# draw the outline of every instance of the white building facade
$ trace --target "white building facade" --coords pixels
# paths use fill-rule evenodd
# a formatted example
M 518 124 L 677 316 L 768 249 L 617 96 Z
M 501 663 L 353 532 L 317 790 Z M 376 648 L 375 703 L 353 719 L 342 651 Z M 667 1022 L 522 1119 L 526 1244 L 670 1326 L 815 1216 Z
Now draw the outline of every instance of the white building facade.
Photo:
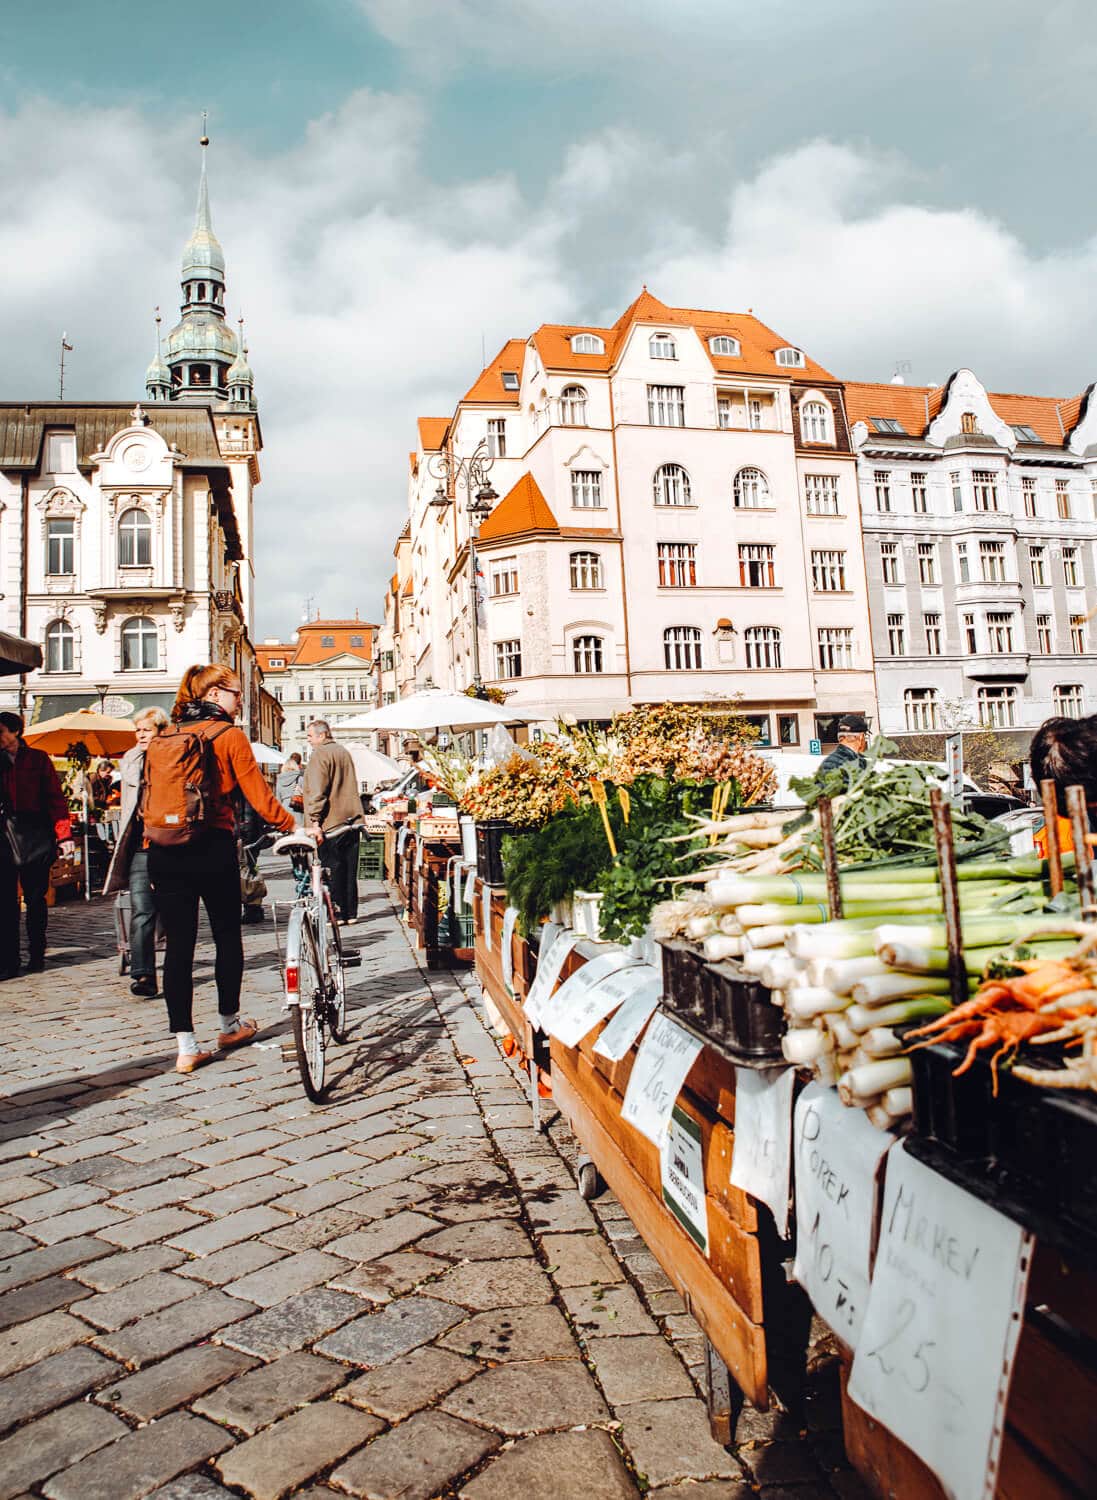
M 881 729 L 889 736 L 945 732 L 964 720 L 1000 730 L 1021 759 L 1033 731 L 1050 715 L 1079 716 L 1097 711 L 1097 626 L 1088 618 L 1097 603 L 1097 406 L 1089 389 L 1083 396 L 1063 399 L 989 393 L 971 371 L 961 369 L 941 387 L 847 384 L 846 397 L 858 460 Z
M 461 462 L 478 448 L 494 460 L 489 479 L 496 499 L 477 540 L 481 602 L 478 636 L 482 679 L 538 719 L 604 719 L 632 704 L 678 701 L 737 706 L 755 722 L 764 743 L 807 749 L 813 739 L 832 744 L 837 716 L 846 711 L 876 712 L 856 474 L 839 381 L 752 316 L 668 308 L 645 291 L 611 329 L 542 327 L 528 339 L 508 342 L 459 404 L 453 418 L 421 421 L 408 501 L 417 652 L 417 678 L 462 690 L 473 679 L 468 587 L 469 518 Z

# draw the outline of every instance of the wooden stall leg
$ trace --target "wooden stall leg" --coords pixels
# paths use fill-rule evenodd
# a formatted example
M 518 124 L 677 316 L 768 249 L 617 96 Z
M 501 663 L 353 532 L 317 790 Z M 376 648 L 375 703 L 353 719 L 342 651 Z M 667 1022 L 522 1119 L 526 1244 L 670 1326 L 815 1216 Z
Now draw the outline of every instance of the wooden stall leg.
M 731 1379 L 727 1366 L 707 1337 L 705 1343 L 706 1394 L 710 1430 L 715 1441 L 724 1446 L 730 1446 L 744 1400 L 738 1385 Z

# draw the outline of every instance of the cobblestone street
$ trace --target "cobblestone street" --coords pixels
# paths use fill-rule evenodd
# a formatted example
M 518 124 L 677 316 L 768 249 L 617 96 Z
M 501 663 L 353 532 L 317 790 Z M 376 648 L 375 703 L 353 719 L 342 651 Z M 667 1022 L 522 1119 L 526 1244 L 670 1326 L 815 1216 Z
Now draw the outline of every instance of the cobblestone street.
M 109 904 L 59 906 L 51 915 L 51 967 L 6 985 L 0 1124 L 0 1500 L 33 1494 L 56 1500 L 210 1500 L 231 1495 L 494 1500 L 615 1500 L 644 1493 L 724 1500 L 753 1493 L 806 1500 L 863 1493 L 843 1461 L 836 1395 L 830 1382 L 809 1401 L 806 1421 L 745 1410 L 731 1451 L 712 1441 L 697 1383 L 704 1346 L 682 1303 L 609 1194 L 587 1206 L 574 1187 L 574 1146 L 558 1117 L 538 1136 L 518 1076 L 483 1023 L 472 976 L 422 971 L 382 884 L 370 881 L 350 944 L 363 952 L 362 968 L 349 971 L 350 1042 L 328 1054 L 335 1082 L 325 1107 L 305 1101 L 281 1011 L 273 923 L 246 929 L 245 1011 L 261 1023 L 259 1041 L 186 1078 L 176 1074 L 161 1001 L 136 1001 L 119 975 Z M 203 941 L 198 962 L 197 1036 L 208 1045 L 216 1030 L 211 948 Z

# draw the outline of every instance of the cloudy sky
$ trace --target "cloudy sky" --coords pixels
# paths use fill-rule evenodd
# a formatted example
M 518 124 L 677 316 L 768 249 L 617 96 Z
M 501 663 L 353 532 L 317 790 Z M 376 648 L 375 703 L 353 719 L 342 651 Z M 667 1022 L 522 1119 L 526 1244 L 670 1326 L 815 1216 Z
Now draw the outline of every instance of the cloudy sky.
M 0 69 L 0 399 L 53 397 L 59 332 L 74 342 L 65 393 L 73 398 L 138 398 L 153 345 L 153 305 L 177 317 L 179 253 L 193 221 L 201 111 L 208 108 L 213 222 L 226 251 L 230 318 L 245 313 L 265 439 L 257 560 L 259 636 L 292 630 L 311 594 L 322 613 L 376 618 L 406 502 L 406 458 L 418 414 L 446 414 L 477 373 L 482 353 L 547 321 L 611 322 L 644 281 L 666 302 L 753 311 L 840 375 L 885 381 L 903 359 L 919 383 L 968 364 L 994 388 L 1068 395 L 1097 378 L 1097 196 L 1090 191 L 1097 107 L 1097 7 L 1089 0 L 933 0 L 898 8 L 873 0 L 275 0 L 211 10 L 148 0 L 46 0 L 7 19 Z

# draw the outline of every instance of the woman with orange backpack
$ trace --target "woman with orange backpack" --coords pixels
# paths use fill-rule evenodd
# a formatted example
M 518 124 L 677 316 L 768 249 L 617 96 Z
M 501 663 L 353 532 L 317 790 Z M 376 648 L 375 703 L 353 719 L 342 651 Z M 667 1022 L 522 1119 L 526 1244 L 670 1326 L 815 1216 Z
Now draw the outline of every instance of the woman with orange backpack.
M 231 795 L 238 787 L 263 821 L 289 833 L 296 827 L 292 813 L 274 798 L 256 761 L 246 734 L 234 723 L 242 692 L 238 675 L 223 665 L 193 666 L 184 674 L 172 712 L 172 725 L 152 741 L 147 750 L 141 809 L 153 896 L 168 939 L 162 973 L 170 1027 L 178 1043 L 177 1071 L 188 1074 L 211 1060 L 213 1053 L 199 1049 L 193 1030 L 193 959 L 197 936 L 199 900 L 205 905 L 216 948 L 215 973 L 220 1024 L 219 1047 L 224 1051 L 253 1041 L 258 1024 L 240 1018 L 240 993 L 243 971 L 240 881 Z

